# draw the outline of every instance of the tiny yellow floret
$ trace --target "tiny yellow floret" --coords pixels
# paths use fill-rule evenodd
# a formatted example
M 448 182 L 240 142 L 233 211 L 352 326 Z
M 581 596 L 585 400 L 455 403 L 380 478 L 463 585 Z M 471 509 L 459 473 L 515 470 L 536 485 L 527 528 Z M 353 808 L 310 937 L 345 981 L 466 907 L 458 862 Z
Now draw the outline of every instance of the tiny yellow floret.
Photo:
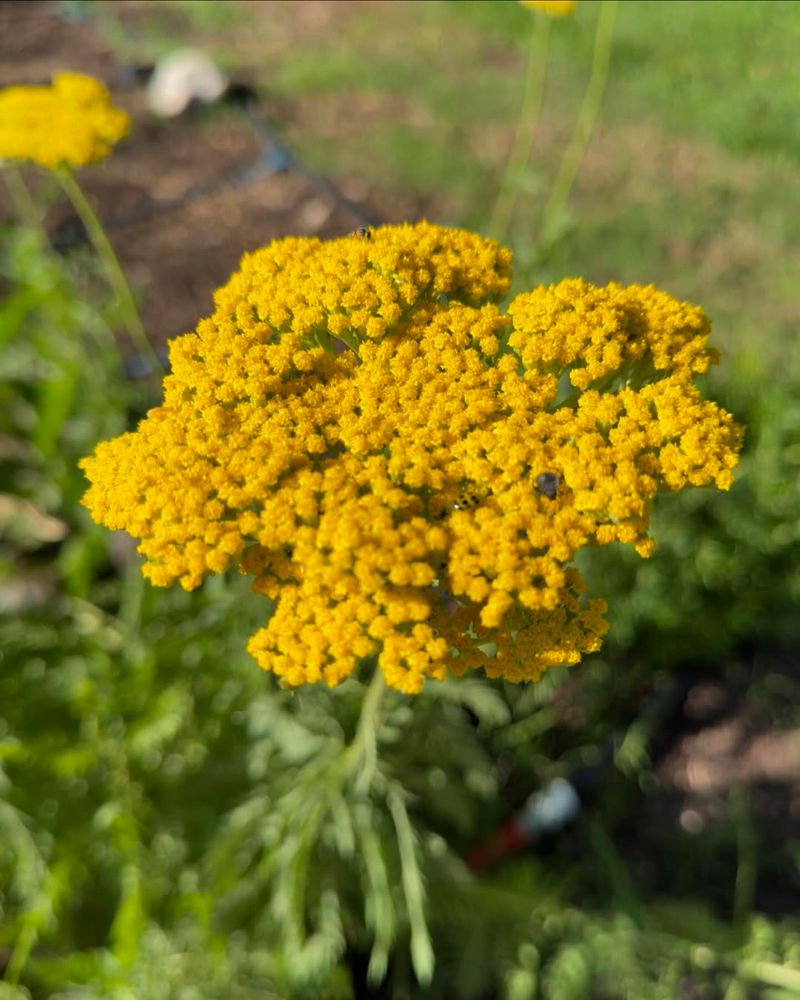
M 87 75 L 63 72 L 55 75 L 52 86 L 13 86 L 0 90 L 0 159 L 31 161 L 49 169 L 65 166 L 77 167 L 101 160 L 110 153 L 114 145 L 128 133 L 131 121 L 126 113 L 112 104 L 108 89 L 99 81 Z
M 271 614 L 247 646 L 259 664 L 291 685 L 342 682 L 364 658 L 373 657 L 389 685 L 408 694 L 420 691 L 425 681 L 478 668 L 509 681 L 534 681 L 549 667 L 577 662 L 600 647 L 606 628 L 603 600 L 586 598 L 586 584 L 573 563 L 580 548 L 621 542 L 647 558 L 654 544 L 647 531 L 655 495 L 692 486 L 730 487 L 743 433 L 728 413 L 702 397 L 692 380 L 717 359 L 707 344 L 709 323 L 703 311 L 649 286 L 592 285 L 576 278 L 520 294 L 501 310 L 511 279 L 511 252 L 472 233 L 422 223 L 371 229 L 370 238 L 284 239 L 244 256 L 239 269 L 215 296 L 215 314 L 172 343 L 164 400 L 133 432 L 102 444 L 82 464 L 91 484 L 83 500 L 96 521 L 138 537 L 146 575 L 154 584 L 197 587 L 208 574 L 234 569 L 252 575 L 254 591 L 271 599 Z

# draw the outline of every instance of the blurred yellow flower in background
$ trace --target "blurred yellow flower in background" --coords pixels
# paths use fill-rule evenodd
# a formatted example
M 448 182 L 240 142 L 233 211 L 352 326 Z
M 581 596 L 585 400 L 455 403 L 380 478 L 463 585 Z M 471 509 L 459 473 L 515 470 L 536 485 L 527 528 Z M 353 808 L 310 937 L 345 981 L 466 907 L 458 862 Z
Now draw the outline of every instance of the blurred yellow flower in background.
M 539 10 L 554 17 L 565 17 L 572 13 L 577 4 L 577 0 L 518 0 L 522 5 L 535 10 Z
M 108 89 L 99 81 L 87 75 L 65 72 L 55 75 L 52 86 L 12 86 L 0 91 L 0 159 L 28 160 L 50 169 L 66 166 L 76 167 L 101 160 L 110 154 L 112 147 L 129 132 L 130 120 L 126 113 L 112 104 Z

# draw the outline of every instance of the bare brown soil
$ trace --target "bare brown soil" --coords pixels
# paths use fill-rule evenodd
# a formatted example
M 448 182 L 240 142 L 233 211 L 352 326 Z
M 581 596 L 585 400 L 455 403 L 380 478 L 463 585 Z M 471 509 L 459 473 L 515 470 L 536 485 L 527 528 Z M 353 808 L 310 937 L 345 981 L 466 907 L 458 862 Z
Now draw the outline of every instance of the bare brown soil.
M 391 222 L 420 217 L 419 199 L 394 193 L 382 198 L 379 211 L 371 187 L 356 177 L 337 182 L 356 209 L 352 211 L 297 169 L 279 170 L 244 182 L 236 173 L 255 164 L 266 143 L 236 106 L 207 113 L 190 113 L 172 121 L 158 121 L 147 113 L 143 84 L 116 61 L 95 23 L 64 21 L 54 5 L 34 0 L 14 0 L 0 4 L 0 85 L 48 83 L 53 73 L 65 69 L 95 74 L 110 84 L 115 101 L 133 117 L 132 133 L 105 163 L 81 171 L 81 181 L 106 223 L 116 249 L 139 296 L 144 323 L 155 345 L 191 329 L 212 310 L 212 292 L 235 270 L 242 253 L 288 235 L 330 237 L 346 234 L 367 217 Z M 278 4 L 279 16 L 300 18 L 303 30 L 323 30 L 331 15 L 315 4 Z M 50 221 L 54 229 L 69 221 L 69 210 L 55 210 Z M 135 19 L 138 3 L 119 4 Z M 334 5 L 338 16 L 346 16 L 346 5 Z M 255 108 L 255 118 L 268 119 L 262 108 Z

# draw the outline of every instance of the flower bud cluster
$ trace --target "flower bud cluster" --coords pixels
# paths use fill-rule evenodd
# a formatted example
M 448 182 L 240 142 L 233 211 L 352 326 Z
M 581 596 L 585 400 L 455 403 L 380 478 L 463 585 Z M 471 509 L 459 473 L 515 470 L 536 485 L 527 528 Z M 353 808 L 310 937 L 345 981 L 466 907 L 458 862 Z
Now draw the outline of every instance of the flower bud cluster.
M 576 278 L 521 294 L 503 312 L 497 304 L 509 290 L 511 252 L 472 233 L 423 224 L 386 227 L 332 241 L 285 239 L 244 257 L 240 268 L 215 296 L 215 314 L 173 342 L 163 405 L 151 411 L 135 431 L 103 444 L 82 464 L 92 485 L 83 500 L 96 521 L 138 537 L 146 575 L 158 585 L 198 586 L 207 574 L 235 568 L 254 576 L 254 589 L 273 601 L 272 614 L 248 645 L 257 662 L 292 685 L 342 682 L 363 658 L 374 657 L 391 687 L 417 693 L 426 679 L 477 668 L 512 681 L 534 680 L 550 665 L 576 662 L 599 647 L 605 629 L 603 600 L 588 600 L 573 558 L 582 547 L 623 542 L 647 557 L 654 544 L 647 531 L 655 494 L 694 485 L 730 486 L 742 435 L 729 414 L 702 398 L 691 380 L 717 358 L 707 345 L 708 321 L 701 311 L 651 287 L 593 286 Z

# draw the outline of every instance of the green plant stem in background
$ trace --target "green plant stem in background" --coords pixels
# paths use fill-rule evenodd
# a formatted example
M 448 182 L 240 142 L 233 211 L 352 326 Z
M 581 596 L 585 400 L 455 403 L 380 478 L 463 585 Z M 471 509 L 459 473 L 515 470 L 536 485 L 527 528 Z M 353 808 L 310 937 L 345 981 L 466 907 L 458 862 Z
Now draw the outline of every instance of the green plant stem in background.
M 741 926 L 750 919 L 754 903 L 757 878 L 757 869 L 758 849 L 756 831 L 754 827 L 749 793 L 745 786 L 734 786 L 731 791 L 731 812 L 736 831 L 737 851 L 737 868 L 734 886 L 733 915 L 734 921 Z
M 148 337 L 140 317 L 134 296 L 119 260 L 98 216 L 70 168 L 64 167 L 54 172 L 61 186 L 82 222 L 95 249 L 106 269 L 113 288 L 122 306 L 126 329 L 141 357 L 149 363 L 151 376 L 156 382 L 163 367 Z
M 751 961 L 739 964 L 737 971 L 742 975 L 749 979 L 797 993 L 800 993 L 800 970 L 782 965 L 772 961 Z M 776 994 L 777 998 L 790 994 Z
M 551 17 L 546 16 L 532 17 L 533 25 L 531 32 L 524 94 L 517 122 L 514 140 L 489 223 L 489 235 L 500 242 L 505 241 L 519 189 L 520 176 L 530 157 L 533 140 L 540 115 L 546 70 L 547 56 Z
M 2 170 L 3 178 L 15 210 L 22 220 L 33 228 L 41 228 L 42 222 L 42 211 L 31 194 L 19 169 L 15 166 L 8 164 Z
M 46 875 L 21 918 L 18 932 L 10 958 L 0 985 L 4 983 L 12 989 L 18 985 L 27 966 L 32 952 L 38 941 L 41 933 L 52 923 L 59 898 L 66 884 L 63 865 L 56 864 Z
M 545 242 L 551 241 L 554 236 L 598 119 L 599 112 L 607 80 L 616 14 L 617 0 L 602 0 L 596 28 L 591 75 L 578 116 L 574 131 L 561 162 L 559 170 L 542 217 L 539 237 Z

